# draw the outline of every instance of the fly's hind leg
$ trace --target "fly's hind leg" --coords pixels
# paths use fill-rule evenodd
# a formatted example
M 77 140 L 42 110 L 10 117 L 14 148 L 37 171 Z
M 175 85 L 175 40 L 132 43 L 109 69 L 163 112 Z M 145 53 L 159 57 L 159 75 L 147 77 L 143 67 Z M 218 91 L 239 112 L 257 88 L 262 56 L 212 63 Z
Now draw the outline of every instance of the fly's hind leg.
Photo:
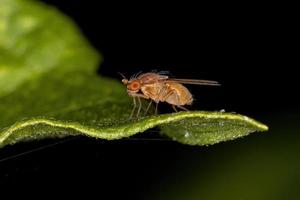
M 167 99 L 170 95 L 174 95 L 174 98 L 176 98 L 176 101 L 179 102 L 179 97 L 177 93 L 173 90 L 172 90 L 167 94 L 166 95 L 165 99 Z M 180 105 L 172 105 L 172 108 L 176 111 L 174 112 L 178 112 L 178 109 L 177 111 L 176 107 L 186 111 L 190 111 L 188 109 Z
M 172 108 L 176 111 L 174 112 L 178 112 L 178 110 L 177 110 L 175 105 L 172 105 Z
M 190 111 L 188 109 L 182 106 L 178 105 L 172 105 L 172 108 L 176 111 L 174 112 L 178 112 L 179 111 L 175 108 L 177 107 L 183 110 L 188 111 Z
M 188 109 L 182 106 L 178 105 L 177 106 L 177 107 L 183 110 L 188 111 L 190 111 Z
M 157 96 L 161 97 L 160 100 L 161 102 L 165 102 L 167 99 L 169 97 L 174 94 L 175 91 L 173 90 L 169 90 L 168 92 L 168 88 L 163 88 L 159 91 L 159 95 Z M 157 114 L 157 111 L 158 103 L 157 101 L 156 107 L 155 114 Z M 177 112 L 176 108 L 172 105 L 173 109 Z
M 166 101 L 168 97 L 169 98 L 172 94 L 173 95 L 175 96 L 173 97 L 177 99 L 177 103 L 179 98 L 176 92 L 174 91 L 176 90 L 170 90 L 164 97 L 163 101 Z M 180 108 L 182 108 L 180 106 L 176 105 L 172 105 L 172 107 L 176 113 L 177 112 L 179 111 L 176 109 L 176 106 Z

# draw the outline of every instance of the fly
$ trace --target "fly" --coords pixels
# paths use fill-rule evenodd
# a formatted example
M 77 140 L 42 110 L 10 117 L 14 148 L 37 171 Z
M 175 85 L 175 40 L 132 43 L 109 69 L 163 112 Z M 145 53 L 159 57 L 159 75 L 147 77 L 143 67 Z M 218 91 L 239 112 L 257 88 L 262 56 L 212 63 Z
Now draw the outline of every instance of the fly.
M 171 105 L 173 109 L 177 112 L 177 108 L 184 110 L 188 110 L 183 106 L 187 105 L 191 105 L 194 99 L 190 92 L 183 84 L 205 85 L 212 86 L 219 86 L 220 84 L 216 81 L 207 80 L 189 79 L 182 79 L 170 78 L 166 75 L 158 73 L 150 72 L 148 73 L 140 73 L 137 75 L 130 78 L 129 80 L 125 78 L 125 76 L 121 74 L 123 78 L 122 80 L 123 84 L 127 86 L 127 92 L 129 96 L 133 97 L 133 102 L 134 106 L 131 113 L 131 117 L 133 116 L 137 106 L 136 99 L 138 100 L 138 108 L 136 116 L 139 116 L 141 109 L 141 102 L 140 98 L 148 99 L 150 102 L 146 110 L 146 114 L 147 113 L 153 101 L 156 105 L 155 113 L 157 113 L 158 103 L 161 102 L 166 102 Z

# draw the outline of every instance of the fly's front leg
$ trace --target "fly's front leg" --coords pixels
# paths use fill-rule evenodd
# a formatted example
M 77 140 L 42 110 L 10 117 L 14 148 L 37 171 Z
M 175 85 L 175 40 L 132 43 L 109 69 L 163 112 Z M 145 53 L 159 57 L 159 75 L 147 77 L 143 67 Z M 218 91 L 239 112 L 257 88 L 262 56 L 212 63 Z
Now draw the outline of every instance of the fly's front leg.
M 136 93 L 134 94 L 130 94 L 133 96 L 134 100 L 134 106 L 136 107 L 135 97 L 136 99 L 137 97 L 139 105 L 138 110 L 136 116 L 138 117 L 142 106 L 140 98 L 141 98 L 149 99 L 149 97 L 145 95 Z M 130 113 L 132 114 L 133 117 L 134 112 Z
M 138 110 L 136 116 L 138 117 L 142 106 L 141 101 L 139 96 L 137 97 L 138 99 L 139 105 Z
M 132 118 L 135 110 L 136 108 L 136 100 L 134 96 L 133 97 L 133 108 L 130 115 L 130 118 Z

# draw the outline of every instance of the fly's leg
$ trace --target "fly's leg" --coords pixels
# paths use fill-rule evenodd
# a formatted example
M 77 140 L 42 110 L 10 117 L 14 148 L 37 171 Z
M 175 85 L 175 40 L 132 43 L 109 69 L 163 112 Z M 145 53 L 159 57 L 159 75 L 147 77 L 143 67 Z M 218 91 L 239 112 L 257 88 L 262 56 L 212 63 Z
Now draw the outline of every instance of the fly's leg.
M 134 96 L 133 99 L 133 108 L 131 112 L 130 118 L 132 118 L 135 110 L 136 108 L 136 100 Z
M 136 116 L 138 117 L 142 106 L 141 101 L 139 96 L 137 97 L 139 104 L 138 110 Z
M 159 100 L 156 98 L 153 97 L 158 95 L 151 93 L 153 92 L 147 91 L 143 91 L 144 95 L 148 98 L 146 99 L 150 99 L 150 102 L 148 106 L 144 115 L 146 115 L 148 111 L 149 110 L 151 105 L 152 105 L 152 101 L 153 101 L 157 104 L 159 103 Z M 156 105 L 155 114 L 157 114 L 157 107 L 158 105 Z M 153 98 L 150 98 L 151 97 Z
M 179 97 L 178 96 L 175 92 L 175 90 L 171 90 L 170 92 L 166 94 L 165 99 L 167 99 L 170 95 L 174 94 L 176 99 L 177 99 L 178 102 Z M 177 112 L 179 111 L 175 108 L 177 107 L 183 110 L 188 111 L 190 111 L 188 109 L 182 106 L 178 105 L 172 105 L 172 108 Z
M 164 102 L 166 99 L 167 98 L 174 92 L 172 91 L 171 91 L 167 93 L 167 88 L 165 87 L 161 89 L 158 93 L 158 98 L 159 99 L 155 100 L 156 104 L 155 111 L 155 115 L 157 115 L 158 111 L 158 106 L 159 102 Z
M 156 102 L 155 113 L 156 116 L 157 114 L 158 108 L 158 104 L 160 103 Z
M 182 106 L 178 105 L 177 106 L 177 107 L 183 110 L 188 111 L 190 111 L 188 109 Z
M 148 105 L 144 115 L 146 116 L 149 109 L 152 104 L 152 100 L 150 100 L 150 103 Z
M 174 112 L 178 112 L 178 110 L 177 110 L 175 105 L 172 105 L 172 108 L 176 111 Z
M 145 95 L 141 94 L 131 94 L 131 97 L 132 95 L 134 102 L 133 100 L 134 105 L 134 109 L 132 110 L 130 118 L 132 118 L 135 110 L 136 108 L 136 102 L 135 98 L 137 97 L 138 99 L 139 107 L 136 115 L 138 118 L 141 108 L 142 104 L 141 103 L 140 97 L 142 98 L 149 99 L 149 97 Z
M 178 101 L 178 96 L 175 91 L 176 90 L 169 90 L 169 92 L 165 94 L 163 99 L 162 100 L 162 101 L 166 101 L 171 95 L 175 95 L 175 96 L 177 99 Z M 176 105 L 172 105 L 172 108 L 176 111 L 174 112 L 178 112 L 177 108 L 176 110 Z

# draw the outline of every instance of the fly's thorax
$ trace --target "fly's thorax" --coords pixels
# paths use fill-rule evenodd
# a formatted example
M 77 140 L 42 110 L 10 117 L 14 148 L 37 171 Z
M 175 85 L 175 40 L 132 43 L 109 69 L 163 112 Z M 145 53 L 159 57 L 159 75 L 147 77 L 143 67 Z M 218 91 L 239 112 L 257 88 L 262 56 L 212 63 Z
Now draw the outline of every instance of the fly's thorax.
M 163 90 L 165 86 L 166 87 L 164 83 L 155 83 L 151 84 L 148 84 L 142 85 L 141 90 L 143 94 L 156 102 L 160 100 L 160 94 L 162 90 Z
M 162 80 L 166 80 L 168 77 L 169 76 L 161 75 L 156 73 L 148 72 L 150 73 L 145 73 L 140 75 L 137 79 L 143 84 L 152 84 L 157 83 Z

